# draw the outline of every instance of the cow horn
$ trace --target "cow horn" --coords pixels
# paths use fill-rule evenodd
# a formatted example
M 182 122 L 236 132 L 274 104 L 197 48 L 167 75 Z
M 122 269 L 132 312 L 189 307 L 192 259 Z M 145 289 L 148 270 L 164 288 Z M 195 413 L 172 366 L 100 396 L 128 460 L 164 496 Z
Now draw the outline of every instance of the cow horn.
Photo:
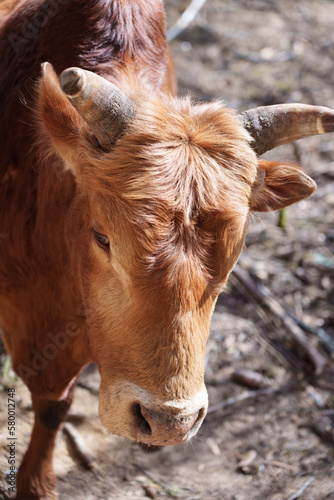
M 113 145 L 124 130 L 127 124 L 134 115 L 135 110 L 135 106 L 132 100 L 127 97 L 118 87 L 104 78 L 92 72 L 74 67 L 64 70 L 60 76 L 60 87 L 72 104 L 88 125 L 100 144 L 104 149 L 109 150 Z
M 254 140 L 252 146 L 255 152 L 260 155 L 280 145 L 310 136 L 323 134 L 334 131 L 334 111 L 326 107 L 298 104 L 281 104 L 279 105 L 265 106 L 252 109 L 241 114 L 244 126 L 249 132 Z

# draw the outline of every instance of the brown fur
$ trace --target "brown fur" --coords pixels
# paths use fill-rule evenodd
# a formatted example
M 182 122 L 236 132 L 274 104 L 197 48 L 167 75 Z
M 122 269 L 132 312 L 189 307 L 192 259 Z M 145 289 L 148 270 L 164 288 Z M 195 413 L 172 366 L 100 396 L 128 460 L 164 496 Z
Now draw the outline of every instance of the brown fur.
M 156 1 L 95 0 L 84 4 L 71 0 L 58 4 L 59 11 L 44 17 L 33 40 L 24 28 L 45 6 L 42 0 L 30 3 L 22 1 L 4 21 L 0 33 L 1 75 L 0 105 L 4 111 L 0 124 L 1 142 L 0 176 L 0 244 L 0 317 L 5 345 L 13 360 L 13 367 L 26 383 L 34 396 L 36 422 L 30 446 L 19 474 L 19 498 L 51 498 L 54 484 L 51 463 L 53 443 L 61 417 L 55 423 L 40 416 L 40 406 L 45 415 L 63 415 L 62 400 L 69 400 L 76 376 L 86 363 L 95 359 L 101 372 L 103 389 L 118 380 L 129 380 L 162 399 L 189 399 L 203 386 L 204 356 L 211 314 L 218 293 L 223 287 L 243 247 L 250 211 L 276 209 L 308 196 L 315 186 L 298 168 L 258 161 L 249 144 L 249 138 L 235 113 L 220 103 L 194 105 L 191 100 L 172 98 L 174 83 L 166 41 L 162 5 Z M 73 64 L 93 70 L 117 84 L 136 102 L 136 116 L 111 151 L 104 152 L 97 148 L 87 126 L 60 90 L 57 73 Z M 100 248 L 94 239 L 94 230 L 107 236 L 110 242 L 109 252 Z M 50 67 L 36 87 L 40 64 L 44 59 L 52 63 L 56 73 Z M 43 442 L 45 438 L 47 451 L 37 465 L 31 458 L 39 455 Z M 19 52 L 13 54 L 13 34 L 19 34 Z

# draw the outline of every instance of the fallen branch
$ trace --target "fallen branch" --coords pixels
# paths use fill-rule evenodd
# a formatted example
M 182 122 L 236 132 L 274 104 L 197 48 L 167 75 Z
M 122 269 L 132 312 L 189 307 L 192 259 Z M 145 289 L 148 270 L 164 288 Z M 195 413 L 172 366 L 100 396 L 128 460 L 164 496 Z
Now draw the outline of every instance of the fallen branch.
M 207 412 L 209 414 L 213 413 L 217 411 L 236 404 L 249 399 L 258 397 L 266 395 L 272 395 L 276 394 L 283 389 L 275 389 L 271 387 L 267 388 L 246 392 L 234 397 L 228 398 L 227 400 L 220 402 L 210 407 Z
M 290 61 L 295 59 L 296 55 L 293 49 L 284 51 L 274 54 L 270 57 L 264 57 L 254 52 L 244 53 L 234 50 L 233 52 L 236 58 L 248 61 L 252 63 L 259 64 L 259 63 L 264 64 L 281 63 Z
M 207 0 L 193 0 L 177 21 L 173 27 L 168 30 L 167 37 L 169 42 L 173 40 L 178 37 L 181 32 L 185 30 L 188 26 L 195 18 L 200 10 L 203 6 Z
M 315 328 L 311 327 L 303 322 L 303 321 L 293 315 L 292 313 L 288 312 L 288 313 L 298 326 L 304 330 L 305 331 L 313 334 L 318 336 L 319 339 L 323 345 L 325 349 L 329 354 L 333 354 L 334 352 L 334 342 L 331 338 L 323 328 Z
M 289 464 L 284 463 L 276 460 L 272 460 L 268 461 L 265 461 L 263 465 L 277 467 L 286 470 L 296 473 L 298 472 L 298 468 Z
M 94 468 L 93 459 L 90 457 L 82 438 L 79 433 L 72 424 L 66 423 L 63 426 L 63 431 L 67 436 L 72 450 L 74 454 L 83 466 L 91 471 Z
M 263 284 L 259 284 L 252 279 L 249 273 L 238 264 L 237 264 L 233 272 L 236 277 L 247 289 L 254 297 L 269 309 L 272 313 L 278 317 L 311 362 L 313 366 L 316 375 L 320 375 L 322 372 L 327 362 L 326 358 L 309 344 L 305 335 L 301 328 L 297 325 L 290 315 L 286 312 L 280 303 L 275 299 L 270 291 Z
M 332 421 L 332 420 L 329 416 L 323 415 L 312 421 L 311 427 L 314 432 L 326 443 L 334 444 L 334 427 Z
M 235 369 L 231 376 L 231 379 L 238 384 L 243 385 L 251 389 L 262 389 L 266 387 L 270 386 L 269 380 L 261 374 L 252 370 L 247 369 L 243 368 L 238 368 L 240 369 Z
M 294 494 L 290 497 L 289 498 L 288 500 L 296 500 L 301 497 L 301 496 L 308 487 L 314 480 L 315 479 L 312 475 L 312 477 L 308 479 L 304 485 Z
M 86 383 L 79 380 L 77 383 L 77 386 L 87 390 L 88 391 L 93 395 L 98 395 L 99 393 L 99 388 L 96 388 L 90 385 L 86 384 Z
M 138 463 L 133 463 L 133 466 L 147 477 L 151 482 L 155 484 L 163 490 L 164 488 L 165 490 L 165 486 L 157 480 L 154 476 Z
M 175 498 L 180 496 L 180 492 L 179 490 L 175 490 L 172 488 L 165 485 L 159 481 L 150 473 L 143 467 L 137 463 L 133 463 L 133 466 L 136 468 L 141 472 L 154 484 L 160 489 L 165 492 L 168 496 Z
M 68 413 L 66 417 L 66 421 L 70 423 L 80 424 L 87 421 L 89 417 L 84 413 Z M 96 414 L 96 417 L 98 417 L 98 414 Z

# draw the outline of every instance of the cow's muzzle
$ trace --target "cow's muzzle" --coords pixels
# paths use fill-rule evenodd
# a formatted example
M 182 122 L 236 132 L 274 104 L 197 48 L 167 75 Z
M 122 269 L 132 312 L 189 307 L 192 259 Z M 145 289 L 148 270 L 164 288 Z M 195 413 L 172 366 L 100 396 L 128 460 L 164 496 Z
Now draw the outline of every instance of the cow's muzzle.
M 132 408 L 133 417 L 133 437 L 140 442 L 151 445 L 176 445 L 189 439 L 196 434 L 206 414 L 206 409 L 202 408 L 198 411 L 191 414 L 180 412 L 173 413 L 170 409 L 158 410 L 147 408 L 143 405 L 135 402 Z
M 204 383 L 200 390 L 191 396 L 184 398 L 166 399 L 158 396 L 129 381 L 124 380 L 115 382 L 111 384 L 103 383 L 103 376 L 99 400 L 99 412 L 102 423 L 113 433 L 148 445 L 157 446 L 175 445 L 185 442 L 194 436 L 200 427 L 206 414 L 208 403 L 207 392 Z

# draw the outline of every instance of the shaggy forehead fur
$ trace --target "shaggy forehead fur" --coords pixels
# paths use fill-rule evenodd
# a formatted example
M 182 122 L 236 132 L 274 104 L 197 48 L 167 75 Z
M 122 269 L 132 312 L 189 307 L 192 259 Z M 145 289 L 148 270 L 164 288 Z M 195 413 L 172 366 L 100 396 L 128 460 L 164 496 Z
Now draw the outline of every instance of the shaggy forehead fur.
M 159 100 L 142 101 L 137 107 L 136 117 L 111 152 L 95 165 L 96 175 L 87 182 L 90 192 L 102 194 L 102 218 L 113 218 L 117 212 L 119 220 L 125 221 L 132 236 L 131 241 L 138 256 L 136 276 L 143 276 L 143 269 L 138 270 L 138 261 L 144 266 L 146 277 L 149 270 L 159 269 L 159 280 L 162 275 L 171 276 L 171 269 L 189 268 L 185 261 L 196 260 L 205 275 L 210 278 L 214 276 L 220 281 L 225 280 L 225 274 L 215 260 L 220 253 L 228 267 L 230 257 L 240 243 L 248 216 L 251 187 L 256 177 L 257 163 L 256 157 L 249 145 L 249 137 L 235 113 L 220 103 L 193 105 L 189 99 L 177 99 L 160 96 Z M 196 266 L 189 266 L 193 276 Z
M 240 201 L 249 199 L 249 187 L 255 181 L 257 161 L 254 153 L 248 144 L 250 138 L 234 112 L 219 103 L 193 105 L 189 99 L 178 99 L 160 96 L 160 98 L 146 103 L 138 103 L 136 117 L 128 127 L 126 134 L 120 139 L 112 152 L 106 157 L 98 168 L 99 192 L 104 185 L 109 192 L 128 200 L 141 200 L 145 198 L 163 201 L 167 203 L 171 210 L 181 210 L 185 216 L 185 223 L 189 222 L 192 206 L 205 211 L 225 209 L 224 197 L 228 194 L 228 200 L 233 196 Z

